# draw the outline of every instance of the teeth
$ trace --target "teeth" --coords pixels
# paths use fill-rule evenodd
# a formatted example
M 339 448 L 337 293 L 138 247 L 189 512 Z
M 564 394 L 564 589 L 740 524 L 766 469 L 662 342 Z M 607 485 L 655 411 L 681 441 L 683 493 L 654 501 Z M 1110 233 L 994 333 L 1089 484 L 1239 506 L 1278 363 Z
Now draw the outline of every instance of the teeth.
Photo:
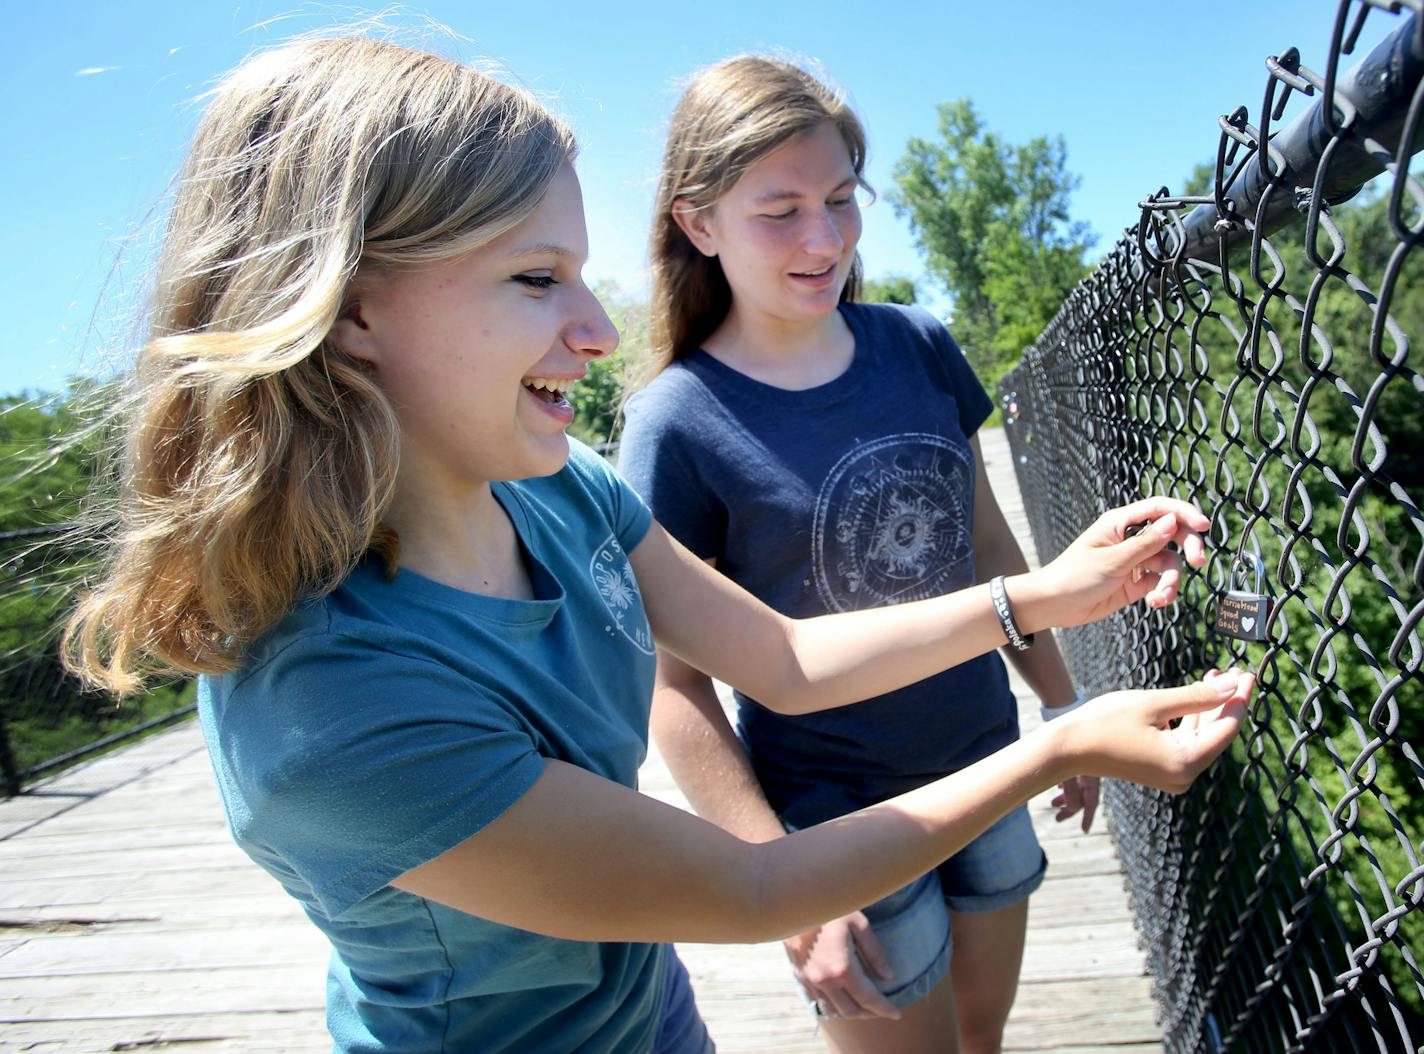
M 525 385 L 530 388 L 547 390 L 548 391 L 559 391 L 570 382 L 547 378 L 530 378 L 525 381 Z
M 817 271 L 802 272 L 798 273 L 800 276 L 813 277 L 823 275 L 832 269 L 833 265 L 829 265 Z

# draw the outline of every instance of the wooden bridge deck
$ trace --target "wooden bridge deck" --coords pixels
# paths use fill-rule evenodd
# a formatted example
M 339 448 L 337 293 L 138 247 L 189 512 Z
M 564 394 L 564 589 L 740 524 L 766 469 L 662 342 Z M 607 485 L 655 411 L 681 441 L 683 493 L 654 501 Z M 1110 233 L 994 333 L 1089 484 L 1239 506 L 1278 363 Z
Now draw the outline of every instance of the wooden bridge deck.
M 71 771 L 16 799 L 0 802 L 0 1052 L 83 1052 L 175 1049 L 198 1051 L 307 1052 L 329 1049 L 322 1012 L 326 946 L 295 905 L 229 842 L 197 726 L 190 723 Z M 1054 825 L 1046 798 L 1033 804 L 1034 819 L 1052 862 L 1046 883 L 1033 899 L 1023 984 L 1009 1025 L 1005 1049 L 1132 1054 L 1161 1051 L 1152 1001 L 1112 846 L 1101 822 L 1090 836 Z M 823 1051 L 778 945 L 745 947 L 683 945 L 679 949 L 691 972 L 700 1007 L 723 1054 Z M 984 432 L 983 451 L 998 495 L 1027 551 L 1031 551 L 1002 433 Z M 685 806 L 655 751 L 642 773 L 644 791 Z M 1037 701 L 1017 683 L 1025 727 L 1037 724 Z

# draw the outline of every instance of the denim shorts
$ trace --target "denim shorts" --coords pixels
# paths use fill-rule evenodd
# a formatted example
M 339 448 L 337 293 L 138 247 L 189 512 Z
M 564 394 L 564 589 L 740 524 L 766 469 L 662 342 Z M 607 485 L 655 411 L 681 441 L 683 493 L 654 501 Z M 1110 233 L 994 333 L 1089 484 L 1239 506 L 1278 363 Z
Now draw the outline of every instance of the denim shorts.
M 948 972 L 952 950 L 949 912 L 990 912 L 1025 901 L 1042 883 L 1048 863 L 1038 842 L 1027 807 L 1021 805 L 936 869 L 863 910 L 894 974 L 888 982 L 869 974 L 890 1003 L 901 1009 L 925 997 Z
M 659 1023 L 650 1054 L 715 1054 L 715 1047 L 697 1009 L 686 968 L 680 961 L 674 949 L 669 945 L 665 950 L 666 971 L 664 995 Z

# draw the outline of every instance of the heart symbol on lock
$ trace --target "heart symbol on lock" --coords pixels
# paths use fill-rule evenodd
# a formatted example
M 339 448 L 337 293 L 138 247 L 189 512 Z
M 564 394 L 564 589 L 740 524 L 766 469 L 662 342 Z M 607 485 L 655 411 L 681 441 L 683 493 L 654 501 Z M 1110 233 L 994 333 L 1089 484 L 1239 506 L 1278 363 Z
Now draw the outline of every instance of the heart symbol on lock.
M 1256 623 L 1255 617 L 1243 617 L 1241 620 L 1241 626 L 1243 631 L 1250 632 L 1254 627 Z

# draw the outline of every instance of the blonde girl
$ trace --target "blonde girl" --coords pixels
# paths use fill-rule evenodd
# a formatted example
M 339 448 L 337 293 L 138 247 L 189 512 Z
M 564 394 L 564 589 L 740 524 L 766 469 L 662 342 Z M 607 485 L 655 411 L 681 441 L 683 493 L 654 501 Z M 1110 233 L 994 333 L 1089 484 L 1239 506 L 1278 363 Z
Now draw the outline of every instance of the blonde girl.
M 636 793 L 653 678 L 653 641 L 791 712 L 849 703 L 993 648 L 1001 628 L 983 588 L 885 612 L 794 622 L 761 605 L 677 547 L 628 487 L 590 451 L 567 440 L 568 390 L 618 336 L 581 277 L 587 240 L 570 133 L 524 93 L 439 56 L 367 39 L 305 40 L 252 58 L 223 81 L 202 118 L 180 181 L 160 265 L 148 341 L 139 353 L 111 562 L 68 626 L 69 661 L 96 685 L 128 693 L 159 669 L 200 675 L 200 718 L 234 839 L 296 899 L 332 943 L 327 1018 L 337 1051 L 701 1052 L 712 1048 L 668 941 L 761 941 L 800 931 L 883 894 L 943 858 L 1027 796 L 1080 769 L 1181 789 L 1232 738 L 1251 684 L 1234 673 L 1166 693 L 1120 693 L 979 767 L 828 827 L 757 845 Z M 1172 541 L 1199 562 L 1205 517 L 1185 503 L 1158 498 L 1104 517 L 1060 564 L 1010 580 L 1014 614 L 1025 631 L 1090 619 L 1149 595 L 1133 566 L 1166 571 L 1150 595 L 1164 602 L 1176 589 Z M 1123 526 L 1146 518 L 1155 529 L 1124 542 Z M 1186 713 L 1185 734 L 1163 723 Z
M 784 615 L 805 617 L 920 599 L 1026 572 L 1026 564 L 989 486 L 976 433 L 992 405 L 944 327 L 922 309 L 853 303 L 860 280 L 858 192 L 864 187 L 865 134 L 843 97 L 791 63 L 745 55 L 704 70 L 690 82 L 671 119 L 653 223 L 653 380 L 629 401 L 619 466 L 677 540 Z M 855 811 L 981 760 L 1018 737 L 1017 711 L 1002 659 L 993 651 L 902 690 L 825 712 L 789 715 L 751 693 L 739 694 L 737 738 L 703 672 L 667 653 L 661 657 L 652 723 L 670 767 L 699 812 L 741 837 L 758 841 Z M 785 942 L 795 974 L 824 1023 L 825 1040 L 835 1052 L 997 1052 L 1017 987 L 1030 896 L 1047 868 L 1026 809 L 1016 809 L 950 860 L 888 897 Z M 1050 635 L 1030 643 L 1011 632 L 998 642 L 1054 717 L 1075 703 L 1074 685 Z M 1079 813 L 1086 832 L 1098 800 L 1096 779 L 1064 781 L 1058 820 Z

